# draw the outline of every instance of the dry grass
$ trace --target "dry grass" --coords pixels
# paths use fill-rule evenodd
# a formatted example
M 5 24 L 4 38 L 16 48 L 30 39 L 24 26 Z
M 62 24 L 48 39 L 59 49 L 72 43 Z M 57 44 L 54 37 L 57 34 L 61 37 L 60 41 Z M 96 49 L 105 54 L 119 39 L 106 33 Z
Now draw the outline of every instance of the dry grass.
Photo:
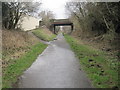
M 54 39 L 56 36 L 55 34 L 54 34 L 48 29 L 44 27 L 45 28 L 39 28 L 32 31 L 34 35 L 41 39 L 42 40 L 46 41 L 50 41 Z
M 14 62 L 12 61 L 18 58 L 27 52 L 30 48 L 32 46 L 39 42 L 40 41 L 36 38 L 28 34 L 27 32 L 19 31 L 2 30 L 2 65 L 3 69 L 8 66 L 9 63 L 10 65 L 10 62 Z
M 95 86 L 93 87 L 100 88 L 112 88 L 117 87 L 115 88 L 119 87 L 118 82 L 119 82 L 118 73 L 119 68 L 118 70 L 119 61 L 117 61 L 117 59 L 111 56 L 107 55 L 108 53 L 105 52 L 98 49 L 95 49 L 95 48 L 84 44 L 83 41 L 81 44 L 80 40 L 74 38 L 68 35 L 65 35 L 66 40 L 67 40 L 70 45 L 72 49 L 75 53 L 77 57 L 80 61 L 80 63 L 82 66 L 84 70 L 87 74 L 87 75 L 90 79 L 91 80 L 93 85 Z
M 49 28 L 44 27 L 40 29 L 44 30 L 44 33 L 48 34 L 50 36 L 54 34 L 48 29 Z
M 83 38 L 80 34 L 80 32 L 81 31 L 77 30 L 73 32 L 72 35 L 73 36 L 79 40 L 80 42 L 81 40 L 83 44 L 84 42 L 84 44 L 92 46 L 97 49 L 101 49 L 101 50 L 105 51 L 111 55 L 116 57 L 116 53 L 117 55 L 119 48 L 120 50 L 119 46 L 119 43 L 120 39 L 118 40 L 119 37 L 117 36 L 113 39 L 115 40 L 110 40 L 106 39 L 102 36 L 98 36 L 94 37 L 95 36 L 91 37 L 87 37 L 86 34 L 82 35 L 84 36 Z

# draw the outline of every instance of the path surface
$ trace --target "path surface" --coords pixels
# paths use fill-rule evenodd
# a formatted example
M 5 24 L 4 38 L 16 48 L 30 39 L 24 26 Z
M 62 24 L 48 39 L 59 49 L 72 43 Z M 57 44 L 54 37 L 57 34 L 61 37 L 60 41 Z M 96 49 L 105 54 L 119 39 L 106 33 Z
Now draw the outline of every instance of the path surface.
M 18 87 L 21 88 L 90 88 L 92 87 L 89 80 L 87 79 L 85 74 L 84 72 L 80 70 L 79 60 L 77 59 L 76 58 L 74 54 L 71 50 L 68 44 L 65 40 L 61 33 L 57 36 L 57 40 L 51 42 L 45 51 L 40 55 L 39 55 L 37 59 L 28 70 L 27 69 L 21 77 L 18 83 Z

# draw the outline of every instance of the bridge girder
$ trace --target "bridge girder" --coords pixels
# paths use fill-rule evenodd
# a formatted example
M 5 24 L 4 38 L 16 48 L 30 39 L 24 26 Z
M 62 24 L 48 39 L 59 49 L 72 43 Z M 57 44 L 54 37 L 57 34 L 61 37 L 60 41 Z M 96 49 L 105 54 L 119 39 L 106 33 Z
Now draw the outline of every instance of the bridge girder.
M 70 19 L 60 19 L 56 20 L 53 20 L 55 21 L 51 23 L 51 28 L 52 26 L 55 34 L 55 27 L 58 26 L 71 26 L 71 31 L 73 31 L 73 23 L 68 20 Z

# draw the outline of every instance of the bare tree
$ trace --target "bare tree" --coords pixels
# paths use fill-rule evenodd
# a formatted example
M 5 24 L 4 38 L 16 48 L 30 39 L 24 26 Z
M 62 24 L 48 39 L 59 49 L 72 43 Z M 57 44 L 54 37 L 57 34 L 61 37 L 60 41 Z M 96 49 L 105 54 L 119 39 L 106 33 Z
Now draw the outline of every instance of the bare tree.
M 69 12 L 70 17 L 73 22 L 78 25 L 78 24 L 74 22 L 78 21 L 79 25 L 81 29 L 79 30 L 81 30 L 85 33 L 90 33 L 88 34 L 93 36 L 96 35 L 98 36 L 101 35 L 108 33 L 108 34 L 112 34 L 120 32 L 118 29 L 120 28 L 120 24 L 119 26 L 120 21 L 119 12 L 118 12 L 120 7 L 120 3 L 118 2 L 111 3 L 109 2 L 103 2 L 99 3 L 91 2 L 70 2 L 66 4 L 66 8 Z M 81 35 L 85 35 L 87 34 L 83 34 Z
M 3 2 L 2 5 L 2 13 L 3 21 L 2 19 L 3 24 L 3 28 L 8 29 L 15 29 L 16 26 L 19 20 L 23 14 L 27 14 L 32 15 L 34 11 L 35 13 L 37 11 L 39 6 L 40 6 L 40 3 L 26 2 L 27 3 L 23 2 Z
M 48 28 L 50 28 L 51 20 L 53 20 L 55 18 L 53 12 L 49 11 L 43 11 L 39 13 L 39 16 L 42 20 L 43 25 L 44 25 Z

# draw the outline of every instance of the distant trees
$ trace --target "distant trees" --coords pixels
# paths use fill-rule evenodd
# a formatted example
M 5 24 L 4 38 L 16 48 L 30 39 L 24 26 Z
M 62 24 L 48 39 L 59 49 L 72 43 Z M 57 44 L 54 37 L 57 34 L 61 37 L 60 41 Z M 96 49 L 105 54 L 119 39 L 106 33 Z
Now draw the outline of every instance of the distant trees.
M 40 3 L 26 2 L 2 2 L 2 27 L 6 29 L 10 29 L 8 30 L 12 29 L 16 29 L 15 28 L 19 20 L 23 14 L 30 14 L 28 15 L 32 14 L 32 13 L 37 11 L 38 9 L 38 5 L 39 7 Z
M 69 17 L 74 23 L 76 27 L 76 28 L 80 30 L 80 35 L 83 36 L 98 36 L 106 34 L 110 35 L 110 38 L 109 39 L 114 37 L 114 35 L 120 33 L 120 11 L 119 13 L 120 9 L 120 2 L 69 2 L 67 3 L 66 4 L 66 8 L 69 12 Z
M 42 24 L 46 26 L 47 28 L 51 28 L 50 27 L 52 20 L 54 20 L 55 16 L 54 16 L 53 12 L 49 11 L 41 11 L 38 16 L 42 19 Z

